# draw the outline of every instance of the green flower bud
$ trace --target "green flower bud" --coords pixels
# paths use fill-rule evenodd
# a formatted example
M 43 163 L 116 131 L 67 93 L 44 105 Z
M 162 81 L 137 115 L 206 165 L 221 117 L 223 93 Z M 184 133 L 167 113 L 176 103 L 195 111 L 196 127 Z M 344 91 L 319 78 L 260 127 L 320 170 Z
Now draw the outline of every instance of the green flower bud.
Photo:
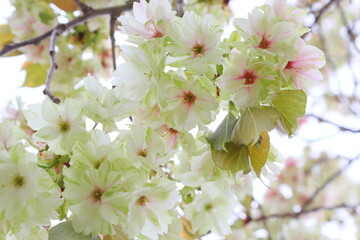
M 195 192 L 193 188 L 189 187 L 188 188 L 187 186 L 183 188 L 180 192 L 180 193 L 182 197 L 182 201 L 187 204 L 191 203 L 194 200 L 195 196 Z

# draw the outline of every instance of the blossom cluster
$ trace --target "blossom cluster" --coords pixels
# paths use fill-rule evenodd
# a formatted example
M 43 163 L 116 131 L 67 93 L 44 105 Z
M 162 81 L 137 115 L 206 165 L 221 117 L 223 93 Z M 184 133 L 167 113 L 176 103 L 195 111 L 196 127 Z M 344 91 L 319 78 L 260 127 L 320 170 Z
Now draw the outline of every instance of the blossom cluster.
M 252 193 L 252 179 L 270 177 L 276 170 L 276 156 L 270 145 L 269 131 L 279 125 L 291 136 L 297 128 L 297 119 L 305 113 L 306 95 L 300 88 L 305 84 L 321 78 L 319 70 L 325 63 L 322 52 L 315 47 L 307 45 L 300 37 L 306 30 L 300 25 L 305 12 L 288 6 L 282 1 L 255 8 L 246 19 L 234 19 L 236 29 L 228 38 L 224 38 L 222 29 L 212 15 L 199 16 L 195 11 L 186 11 L 182 17 L 177 17 L 168 0 L 142 0 L 133 4 L 133 14 L 120 17 L 121 27 L 120 31 L 128 36 L 128 44 L 122 48 L 123 61 L 112 74 L 114 88 L 106 88 L 92 74 L 83 79 L 80 96 L 67 99 L 58 105 L 46 98 L 41 104 L 30 105 L 24 112 L 28 133 L 24 134 L 12 121 L 3 122 L 0 126 L 0 236 L 15 236 L 19 239 L 47 239 L 42 226 L 48 225 L 50 217 L 70 221 L 75 232 L 87 236 L 109 236 L 124 235 L 132 239 L 195 239 L 210 232 L 224 237 L 232 233 L 231 217 L 235 207 L 240 207 L 244 199 Z M 225 111 L 227 115 L 214 132 L 209 127 Z M 24 143 L 29 143 L 38 150 L 38 155 L 29 152 Z M 121 127 L 128 117 L 132 123 Z

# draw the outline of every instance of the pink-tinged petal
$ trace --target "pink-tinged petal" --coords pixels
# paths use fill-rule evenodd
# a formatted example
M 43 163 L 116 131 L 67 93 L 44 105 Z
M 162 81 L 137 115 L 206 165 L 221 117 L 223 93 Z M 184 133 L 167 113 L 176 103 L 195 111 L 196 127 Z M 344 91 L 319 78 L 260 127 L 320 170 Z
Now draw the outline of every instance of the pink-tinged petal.
M 145 38 L 150 39 L 152 36 L 153 35 L 148 32 L 147 32 L 143 24 L 142 24 L 138 22 L 134 21 L 134 19 L 129 17 L 121 17 L 120 20 L 121 21 L 123 25 L 123 29 L 129 33 L 132 34 L 138 34 Z
M 273 6 L 274 11 L 277 16 L 278 16 L 282 15 L 284 11 L 284 7 L 286 6 L 286 0 L 273 0 L 275 1 L 271 1 L 270 0 L 269 5 Z
M 317 81 L 322 80 L 323 78 L 323 76 L 321 72 L 317 69 L 312 69 L 308 71 L 303 73 L 302 75 L 307 78 L 310 79 Z
M 251 13 L 248 14 L 249 24 L 256 35 L 261 36 L 268 35 L 266 34 L 267 26 L 265 14 L 265 13 L 259 9 L 253 9 Z
M 305 72 L 302 72 L 297 75 L 293 76 L 293 83 L 296 88 L 301 89 L 304 88 L 309 82 L 310 84 L 314 81 L 318 81 L 323 79 L 323 76 L 319 70 L 315 69 L 312 69 Z
M 239 28 L 247 34 L 249 35 L 253 35 L 254 33 L 251 31 L 248 20 L 243 18 L 239 18 L 234 20 L 234 26 Z
M 236 91 L 241 88 L 244 84 L 244 80 L 242 79 L 233 78 L 231 79 L 225 79 L 221 80 L 216 83 L 219 88 L 222 89 L 233 92 L 234 91 Z
M 180 136 L 180 133 L 176 130 L 172 128 L 168 128 L 164 135 L 163 136 L 164 142 L 169 144 L 170 149 L 174 149 L 175 146 Z
M 221 78 L 220 79 L 216 84 L 219 88 L 227 90 L 235 90 L 243 86 L 244 82 L 245 81 L 240 81 L 237 77 L 241 75 L 241 72 L 239 74 L 239 70 L 234 67 L 225 71 L 225 72 Z M 239 68 L 240 70 L 241 71 L 243 69 Z
M 325 65 L 325 61 L 323 52 L 319 49 L 313 46 L 306 45 L 301 49 L 296 58 L 295 62 L 295 66 L 302 67 L 307 67 L 320 68 L 324 66 Z
M 147 5 L 146 7 L 146 2 L 145 0 L 141 0 L 140 3 L 135 2 L 133 5 L 133 12 L 136 20 L 143 24 L 150 20 L 147 16 L 146 13 Z
M 290 22 L 279 22 L 272 26 L 270 32 L 269 30 L 269 35 L 271 35 L 270 39 L 275 42 L 289 42 L 293 40 L 294 32 L 294 24 Z

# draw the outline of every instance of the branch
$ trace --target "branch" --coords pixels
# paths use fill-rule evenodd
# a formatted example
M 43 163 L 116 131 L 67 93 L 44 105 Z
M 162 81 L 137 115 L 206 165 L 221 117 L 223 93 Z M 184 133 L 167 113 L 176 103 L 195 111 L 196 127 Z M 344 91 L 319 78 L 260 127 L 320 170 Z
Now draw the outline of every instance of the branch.
M 343 23 L 347 31 L 348 36 L 350 41 L 353 45 L 355 50 L 359 53 L 360 53 L 360 50 L 355 41 L 357 36 L 358 35 L 353 32 L 354 25 L 351 27 L 349 26 L 347 18 L 345 13 L 344 10 L 339 2 L 337 2 L 337 9 L 338 9 Z
M 110 22 L 110 32 L 111 48 L 112 54 L 113 70 L 115 71 L 117 66 L 116 63 L 115 43 L 116 39 L 115 41 L 114 31 L 115 33 L 116 22 L 118 15 L 111 15 Z
M 325 119 L 316 115 L 312 114 L 307 114 L 306 116 L 312 117 L 317 119 L 320 123 L 321 122 L 327 123 L 336 127 L 340 129 L 338 130 L 344 131 L 348 131 L 354 133 L 360 133 L 360 129 L 355 129 L 357 130 L 352 129 L 342 126 L 338 125 L 338 124 Z
M 332 69 L 334 77 L 338 86 L 338 92 L 337 94 L 339 98 L 343 99 L 343 94 L 341 91 L 341 86 L 342 82 L 339 76 L 338 77 L 339 74 L 337 70 L 337 66 L 335 63 L 328 50 L 329 48 L 328 43 L 327 45 L 328 39 L 324 36 L 323 31 L 321 25 L 319 25 L 318 30 L 318 34 L 321 45 L 321 49 L 322 49 L 325 55 L 326 62 L 328 66 Z
M 315 19 L 311 26 L 308 28 L 311 28 L 317 24 L 320 20 L 322 16 L 328 8 L 329 8 L 335 3 L 339 1 L 340 0 L 328 0 L 330 1 L 321 8 L 321 9 L 316 12 L 313 11 L 309 12 L 315 15 Z M 301 37 L 303 38 L 311 32 L 311 31 L 304 33 Z
M 58 66 L 56 63 L 55 57 L 56 51 L 55 46 L 56 48 L 56 39 L 59 34 L 64 31 L 64 27 L 66 27 L 62 24 L 59 24 L 53 31 L 50 38 L 50 45 L 49 49 L 50 61 L 51 64 L 48 73 L 46 80 L 45 88 L 42 92 L 49 97 L 54 103 L 58 104 L 60 103 L 60 99 L 56 97 L 52 94 L 50 89 L 51 87 L 51 81 L 54 73 Z
M 274 214 L 266 216 L 262 216 L 258 218 L 254 218 L 250 220 L 252 221 L 262 221 L 273 218 L 297 218 L 303 215 L 315 212 L 328 210 L 345 209 L 355 210 L 356 208 L 360 206 L 360 203 L 354 204 L 355 205 L 343 204 L 345 203 L 337 205 L 331 206 L 324 206 L 312 208 L 307 210 L 301 211 L 297 213 L 293 212 L 282 213 L 278 214 Z
M 59 31 L 59 34 L 61 34 L 65 31 L 71 29 L 80 24 L 88 20 L 99 16 L 106 15 L 111 15 L 118 16 L 124 11 L 130 10 L 132 8 L 132 4 L 135 0 L 131 0 L 125 5 L 111 7 L 98 9 L 94 10 L 91 12 L 78 17 L 69 22 L 65 24 L 59 24 L 52 29 L 45 33 L 36 37 L 20 42 L 12 44 L 8 44 L 4 46 L 4 47 L 0 52 L 0 56 L 2 56 L 18 49 L 21 47 L 29 45 L 37 45 L 43 41 L 51 36 L 55 29 L 58 29 L 60 25 L 63 25 L 62 31 Z
M 354 205 L 341 204 L 333 206 L 325 206 L 315 207 L 310 209 L 306 209 L 306 207 L 310 205 L 316 197 L 325 187 L 339 176 L 340 176 L 342 172 L 350 166 L 354 161 L 359 159 L 360 155 L 359 153 L 359 155 L 353 158 L 348 160 L 347 164 L 345 166 L 334 173 L 313 193 L 311 198 L 302 206 L 301 211 L 297 212 L 291 212 L 279 213 L 268 215 L 264 215 L 263 210 L 259 207 L 262 214 L 261 216 L 257 218 L 253 218 L 249 216 L 245 224 L 247 224 L 253 221 L 257 222 L 262 221 L 268 220 L 272 218 L 297 218 L 303 215 L 314 212 L 328 210 L 334 210 L 343 208 L 350 209 L 355 209 L 360 206 L 360 202 Z
M 341 168 L 328 177 L 326 181 L 319 187 L 318 187 L 308 200 L 302 205 L 301 210 L 302 208 L 301 212 L 305 211 L 305 210 L 315 199 L 319 194 L 319 193 L 325 189 L 327 185 L 328 185 L 332 182 L 344 172 L 354 161 L 360 157 L 360 155 L 352 159 L 349 159 L 346 165 L 342 168 Z
M 177 13 L 175 14 L 179 17 L 182 17 L 184 14 L 184 1 L 182 0 L 176 0 L 176 9 Z
M 261 204 L 259 203 L 258 202 L 259 209 L 262 215 L 261 218 L 262 216 L 262 220 L 261 220 L 263 223 L 264 227 L 268 234 L 268 240 L 272 240 L 271 234 L 269 228 L 268 223 L 267 225 L 267 221 L 268 217 L 265 214 Z

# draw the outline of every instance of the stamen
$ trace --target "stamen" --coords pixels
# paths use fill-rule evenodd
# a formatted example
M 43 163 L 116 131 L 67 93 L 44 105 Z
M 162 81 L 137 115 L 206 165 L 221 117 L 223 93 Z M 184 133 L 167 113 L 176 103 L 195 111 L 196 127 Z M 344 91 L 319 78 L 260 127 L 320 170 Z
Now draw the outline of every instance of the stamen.
M 190 91 L 186 92 L 184 92 L 183 97 L 183 103 L 186 104 L 190 105 L 194 104 L 194 103 L 196 100 L 196 96 Z
M 197 44 L 194 45 L 192 49 L 193 52 L 195 56 L 199 55 L 199 54 L 203 55 L 205 52 L 205 46 L 202 44 L 197 43 Z
M 149 201 L 149 199 L 145 196 L 143 195 L 139 197 L 136 202 L 138 206 L 139 205 L 142 206 L 146 205 Z

